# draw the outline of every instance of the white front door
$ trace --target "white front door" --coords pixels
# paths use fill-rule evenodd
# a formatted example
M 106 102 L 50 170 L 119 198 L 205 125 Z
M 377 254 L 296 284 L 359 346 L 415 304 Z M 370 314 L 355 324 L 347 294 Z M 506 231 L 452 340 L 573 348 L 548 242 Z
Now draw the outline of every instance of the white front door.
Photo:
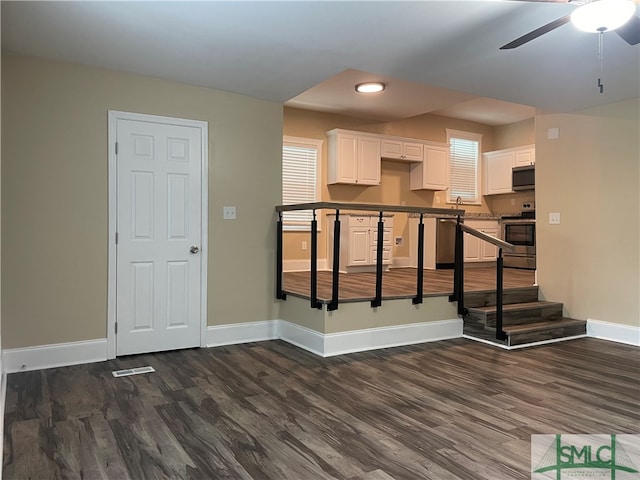
M 123 355 L 200 346 L 203 316 L 201 301 L 202 270 L 206 268 L 202 263 L 203 234 L 202 227 L 202 193 L 203 135 L 202 128 L 180 124 L 172 124 L 171 119 L 148 117 L 150 121 L 132 120 L 125 117 L 115 119 L 116 153 L 116 298 L 115 315 L 116 355 Z

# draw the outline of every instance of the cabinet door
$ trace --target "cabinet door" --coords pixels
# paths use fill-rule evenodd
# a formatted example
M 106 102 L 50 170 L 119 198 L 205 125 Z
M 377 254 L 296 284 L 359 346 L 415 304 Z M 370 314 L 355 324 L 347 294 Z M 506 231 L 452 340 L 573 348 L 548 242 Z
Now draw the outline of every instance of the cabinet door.
M 497 257 L 497 247 L 494 245 L 487 242 L 481 241 L 482 245 L 482 260 L 487 261 L 495 260 Z M 499 227 L 493 228 L 484 228 L 480 230 L 485 233 L 494 237 L 499 238 Z
M 449 148 L 446 146 L 440 146 L 424 145 L 423 158 L 423 162 L 412 164 L 410 170 L 410 190 L 416 190 L 426 189 L 429 190 L 446 190 L 449 185 Z
M 480 239 L 471 235 L 464 233 L 464 262 L 477 262 L 481 260 L 482 251 L 480 244 Z
M 370 252 L 369 227 L 353 227 L 349 229 L 349 259 L 348 264 L 349 266 L 362 265 L 368 265 L 370 262 Z
M 512 193 L 512 171 L 514 164 L 514 152 L 507 152 L 505 153 L 493 154 L 485 156 L 485 183 L 484 194 L 487 195 L 507 193 Z
M 424 157 L 424 177 L 423 181 L 425 185 L 432 189 L 445 190 L 449 187 L 449 149 L 445 147 L 438 147 L 426 146 Z
M 358 136 L 358 178 L 357 183 L 363 185 L 380 185 L 381 168 L 380 139 L 376 137 L 362 136 Z
M 381 141 L 381 156 L 384 158 L 396 159 L 400 159 L 403 154 L 403 142 L 389 139 L 385 139 Z
M 329 160 L 328 183 L 337 183 L 356 184 L 358 173 L 357 141 L 355 135 L 349 134 L 337 133 L 334 138 L 330 138 L 329 149 Z
M 409 142 L 403 142 L 403 150 L 402 156 L 403 160 L 421 162 L 423 159 L 423 144 L 419 143 Z
M 523 149 L 516 150 L 515 155 L 515 166 L 529 166 L 535 164 L 535 148 L 525 148 Z

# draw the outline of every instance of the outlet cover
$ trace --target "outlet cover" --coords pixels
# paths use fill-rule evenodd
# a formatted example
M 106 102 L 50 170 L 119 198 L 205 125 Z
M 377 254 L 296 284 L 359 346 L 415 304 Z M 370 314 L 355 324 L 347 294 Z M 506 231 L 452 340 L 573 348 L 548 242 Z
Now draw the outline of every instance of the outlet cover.
M 560 213 L 554 212 L 556 213 L 549 213 L 549 224 L 554 225 L 560 224 Z
M 235 220 L 236 218 L 236 207 L 234 206 L 224 206 L 223 209 L 223 219 L 228 220 Z

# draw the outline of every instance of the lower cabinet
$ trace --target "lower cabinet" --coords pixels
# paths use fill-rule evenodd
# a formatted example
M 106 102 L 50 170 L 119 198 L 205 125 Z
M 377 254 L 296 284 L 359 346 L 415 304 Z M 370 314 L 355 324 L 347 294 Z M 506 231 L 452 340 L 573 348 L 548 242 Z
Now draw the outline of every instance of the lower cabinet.
M 484 262 L 495 261 L 497 257 L 497 247 L 476 237 L 469 234 L 465 234 L 464 239 L 464 262 Z M 492 236 L 499 238 L 499 225 L 497 220 L 472 220 L 466 219 L 464 223 L 470 227 Z
M 341 272 L 374 271 L 377 263 L 377 231 L 379 215 L 362 215 L 340 214 L 340 261 L 339 268 Z M 392 261 L 393 216 L 383 216 L 384 227 L 383 232 L 383 265 L 387 271 Z M 328 260 L 329 268 L 333 268 L 333 248 L 335 215 L 328 215 L 329 231 Z

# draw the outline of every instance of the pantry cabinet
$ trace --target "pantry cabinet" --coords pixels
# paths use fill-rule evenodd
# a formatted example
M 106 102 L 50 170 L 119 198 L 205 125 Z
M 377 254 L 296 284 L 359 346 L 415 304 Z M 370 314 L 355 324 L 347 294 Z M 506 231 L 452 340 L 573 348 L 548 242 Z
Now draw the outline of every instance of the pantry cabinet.
M 380 138 L 376 135 L 370 135 L 344 130 L 335 129 L 327 133 L 328 139 L 328 184 L 380 185 L 381 163 Z
M 377 232 L 379 216 L 373 215 L 340 214 L 340 263 L 339 268 L 341 272 L 374 271 L 377 263 Z M 393 216 L 383 216 L 383 266 L 386 271 L 392 262 L 393 254 Z M 335 215 L 327 215 L 330 230 L 328 250 L 329 268 L 332 268 Z

